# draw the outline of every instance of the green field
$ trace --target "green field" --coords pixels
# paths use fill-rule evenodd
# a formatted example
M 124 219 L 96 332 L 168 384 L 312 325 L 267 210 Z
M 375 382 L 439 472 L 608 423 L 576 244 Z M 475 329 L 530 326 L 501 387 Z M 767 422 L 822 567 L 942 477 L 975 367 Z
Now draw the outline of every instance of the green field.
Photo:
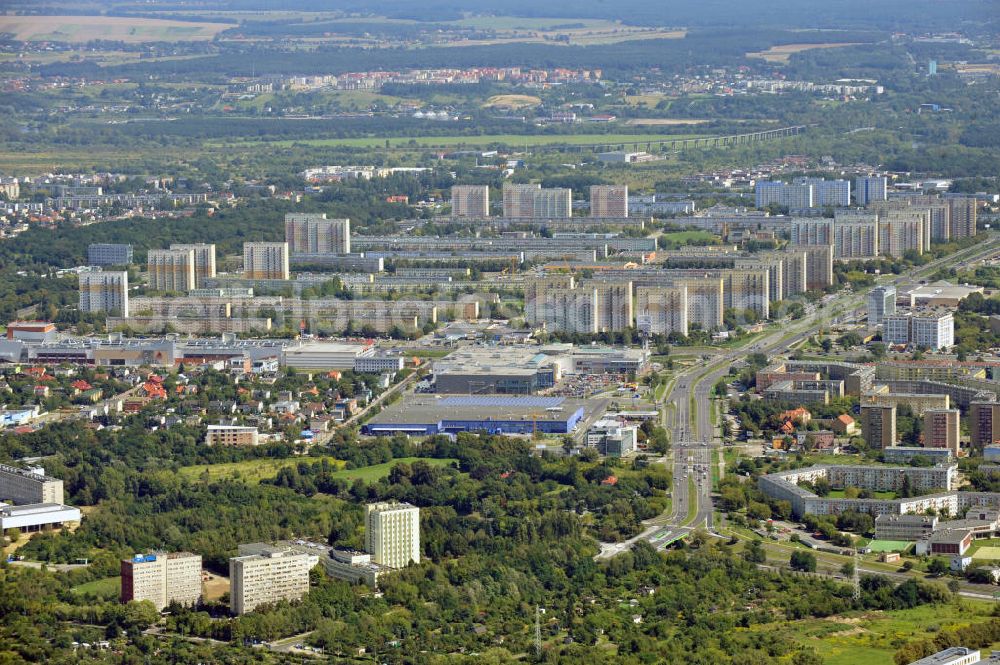
M 1000 560 L 1000 538 L 974 540 L 967 553 L 967 555 L 975 559 L 990 560 Z
M 341 479 L 352 482 L 358 479 L 368 482 L 376 481 L 386 477 L 395 465 L 401 463 L 411 464 L 418 461 L 422 461 L 433 467 L 447 467 L 458 460 L 448 458 L 444 459 L 407 457 L 396 459 L 387 463 L 354 469 L 344 469 L 332 474 L 333 478 Z
M 564 145 L 573 146 L 596 145 L 611 145 L 631 143 L 638 143 L 695 138 L 709 138 L 703 135 L 687 134 L 600 134 L 535 135 L 496 134 L 492 135 L 464 136 L 374 137 L 337 139 L 315 139 L 264 141 L 249 140 L 236 143 L 232 147 L 241 147 L 266 142 L 269 146 L 288 147 L 299 145 L 326 147 L 359 147 L 363 148 L 382 147 L 388 141 L 391 147 L 402 148 L 412 145 L 422 147 L 432 146 L 436 147 L 483 146 L 498 144 L 520 147 Z
M 897 498 L 895 492 L 891 491 L 886 491 L 882 492 L 873 492 L 874 499 L 893 500 Z M 841 489 L 830 490 L 829 498 L 845 498 L 845 491 Z
M 73 593 L 78 595 L 91 594 L 106 598 L 115 597 L 120 594 L 121 586 L 121 576 L 116 576 L 96 580 L 72 587 Z
M 912 543 L 905 541 L 879 540 L 871 540 L 867 546 L 874 552 L 902 552 L 909 548 Z
M 985 621 L 990 617 L 993 603 L 963 600 L 960 604 L 928 605 L 913 609 L 886 612 L 876 611 L 830 617 L 825 619 L 811 619 L 754 626 L 751 630 L 758 632 L 780 631 L 803 645 L 814 648 L 823 660 L 825 665 L 885 665 L 893 663 L 893 656 L 899 645 L 914 640 L 927 638 L 929 631 Z
M 682 231 L 666 232 L 661 235 L 664 239 L 681 244 L 686 244 L 694 242 L 712 242 L 716 240 L 717 236 L 707 231 L 695 230 L 689 230 L 687 231 Z
M 306 457 L 283 459 L 264 458 L 237 462 L 208 465 L 197 465 L 182 467 L 178 472 L 185 478 L 191 480 L 200 480 L 207 471 L 209 480 L 213 481 L 223 479 L 237 479 L 249 482 L 258 482 L 263 479 L 275 477 L 281 468 L 297 466 L 301 462 L 314 463 L 326 458 L 331 464 L 340 468 L 344 467 L 344 462 L 331 456 L 324 457 Z

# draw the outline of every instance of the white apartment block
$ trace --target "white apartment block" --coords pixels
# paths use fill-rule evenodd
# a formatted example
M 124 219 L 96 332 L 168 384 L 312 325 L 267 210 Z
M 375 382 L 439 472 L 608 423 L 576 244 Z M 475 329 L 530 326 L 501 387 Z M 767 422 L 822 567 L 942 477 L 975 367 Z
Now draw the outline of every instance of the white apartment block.
M 795 181 L 795 185 L 811 185 L 813 189 L 813 203 L 815 207 L 846 207 L 850 205 L 851 197 L 851 183 L 847 180 L 826 180 L 822 178 L 800 178 Z
M 393 568 L 404 568 L 411 562 L 420 563 L 420 529 L 419 508 L 407 503 L 377 503 L 367 505 L 365 515 L 366 537 L 366 549 L 375 563 Z
M 285 217 L 285 238 L 291 254 L 347 254 L 351 252 L 350 219 L 327 219 L 325 213 L 318 214 L 288 213 Z
M 454 185 L 451 190 L 451 201 L 452 209 L 451 213 L 452 217 L 481 218 L 488 217 L 490 213 L 489 190 L 488 185 Z
M 688 293 L 685 284 L 673 287 L 660 286 L 637 287 L 635 307 L 637 326 L 639 330 L 648 334 L 660 334 L 667 335 L 674 333 L 686 336 L 688 332 Z
M 195 258 L 193 250 L 154 249 L 147 252 L 147 275 L 149 288 L 156 291 L 186 292 L 196 287 Z
M 202 595 L 202 556 L 189 553 L 155 553 L 147 555 L 139 555 L 121 561 L 121 602 L 149 600 L 160 612 L 172 602 L 194 607 L 200 602 Z
M 773 204 L 791 209 L 803 209 L 815 207 L 814 186 L 807 184 L 790 184 L 778 181 L 760 181 L 755 184 L 755 203 L 757 208 L 765 208 Z
M 251 243 L 244 243 L 243 248 L 244 265 L 243 274 L 245 279 L 261 279 L 286 280 L 290 279 L 289 254 L 289 246 L 287 242 L 255 242 Z
M 941 311 L 916 312 L 912 317 L 911 342 L 914 346 L 923 346 L 933 350 L 945 349 L 954 346 L 954 318 L 951 312 Z
M 124 271 L 111 271 L 107 272 L 88 272 L 79 274 L 79 309 L 83 312 L 117 312 L 124 317 L 129 317 L 128 273 Z
M 861 206 L 865 206 L 874 201 L 885 201 L 887 198 L 887 187 L 888 179 L 883 176 L 868 176 L 866 177 L 859 177 L 855 179 L 854 197 L 857 204 Z
M 231 614 L 241 615 L 251 612 L 261 605 L 285 600 L 289 601 L 298 600 L 309 591 L 309 571 L 319 561 L 316 556 L 285 549 L 264 547 L 255 549 L 255 553 L 242 555 L 245 549 L 240 545 L 241 555 L 229 560 Z
M 595 185 L 590 187 L 590 213 L 592 217 L 627 217 L 629 212 L 628 201 L 628 185 Z
M 38 467 L 26 469 L 0 464 L 0 502 L 12 502 L 16 504 L 62 504 L 64 499 L 64 488 L 62 480 L 45 475 L 44 469 Z
M 210 279 L 216 277 L 216 248 L 215 244 L 171 244 L 169 249 L 182 251 L 189 250 L 194 253 L 195 288 L 200 288 L 204 286 L 206 279 Z

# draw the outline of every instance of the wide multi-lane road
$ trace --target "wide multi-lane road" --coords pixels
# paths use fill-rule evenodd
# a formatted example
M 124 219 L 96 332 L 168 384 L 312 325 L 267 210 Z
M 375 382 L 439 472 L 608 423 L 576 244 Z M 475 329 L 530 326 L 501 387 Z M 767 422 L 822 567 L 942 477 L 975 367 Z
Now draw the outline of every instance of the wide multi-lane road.
M 715 529 L 712 500 L 713 480 L 712 467 L 715 463 L 719 441 L 712 420 L 712 389 L 727 374 L 732 363 L 752 353 L 763 353 L 770 358 L 779 356 L 818 331 L 835 324 L 856 321 L 865 308 L 865 295 L 848 291 L 840 294 L 798 321 L 784 320 L 763 335 L 741 347 L 716 356 L 677 375 L 658 406 L 665 411 L 663 421 L 671 433 L 673 477 L 671 510 L 646 523 L 646 529 L 634 538 L 621 543 L 603 543 L 599 558 L 607 558 L 632 547 L 638 540 L 646 540 L 661 549 L 699 528 Z M 1000 255 L 1000 235 L 991 233 L 980 243 L 897 275 L 879 277 L 879 284 L 898 285 L 927 277 L 944 266 L 966 268 L 986 259 Z

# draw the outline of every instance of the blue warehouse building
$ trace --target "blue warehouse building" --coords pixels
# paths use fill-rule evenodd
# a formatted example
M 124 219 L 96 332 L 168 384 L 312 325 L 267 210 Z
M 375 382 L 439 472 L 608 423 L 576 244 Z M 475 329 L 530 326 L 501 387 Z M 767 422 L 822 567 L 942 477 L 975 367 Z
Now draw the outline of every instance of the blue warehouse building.
M 531 434 L 537 432 L 548 434 L 565 434 L 573 431 L 589 411 L 596 411 L 596 402 L 558 397 L 482 395 L 430 395 L 420 394 L 389 407 L 363 426 L 362 433 L 370 435 L 401 433 L 419 435 L 480 431 L 496 434 Z

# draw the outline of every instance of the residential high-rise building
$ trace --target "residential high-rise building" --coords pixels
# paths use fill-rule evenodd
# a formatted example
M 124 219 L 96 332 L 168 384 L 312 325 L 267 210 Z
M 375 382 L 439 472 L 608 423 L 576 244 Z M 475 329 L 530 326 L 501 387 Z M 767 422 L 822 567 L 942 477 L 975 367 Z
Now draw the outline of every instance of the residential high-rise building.
M 887 187 L 888 179 L 883 176 L 862 176 L 855 179 L 854 195 L 856 203 L 861 206 L 865 206 L 874 201 L 885 201 L 887 198 Z
M 833 246 L 835 259 L 867 258 L 879 255 L 880 248 L 879 243 L 878 222 L 874 217 L 869 220 L 863 220 L 851 221 L 836 219 L 833 225 Z
M 954 345 L 954 319 L 951 312 L 944 310 L 916 310 L 887 315 L 883 318 L 883 338 L 886 343 L 898 345 L 909 345 L 935 350 L 945 349 Z
M 129 244 L 96 243 L 88 245 L 88 265 L 95 266 L 124 266 L 132 263 L 133 257 L 133 247 Z
M 917 216 L 886 215 L 879 220 L 878 227 L 879 231 L 878 250 L 880 256 L 902 257 L 907 251 L 913 251 L 923 255 L 925 247 L 925 232 L 930 222 Z
M 503 184 L 502 193 L 503 216 L 510 218 L 530 218 L 534 216 L 534 196 L 541 188 L 539 184 L 508 184 Z
M 885 317 L 896 313 L 896 290 L 895 286 L 889 285 L 875 287 L 868 293 L 868 321 L 870 325 L 880 325 Z
M 980 449 L 984 446 L 1000 442 L 1000 402 L 990 401 L 972 401 L 969 408 L 968 423 L 970 435 L 970 443 L 975 448 Z
M 571 275 L 560 275 L 529 279 L 525 283 L 525 320 L 531 324 L 544 326 L 548 330 L 555 332 L 598 333 L 598 290 L 592 285 L 578 284 Z
M 349 219 L 327 219 L 325 213 L 317 214 L 289 213 L 285 217 L 285 234 L 290 254 L 349 254 L 351 250 Z
M 946 448 L 952 451 L 953 455 L 958 456 L 960 446 L 959 431 L 960 418 L 961 412 L 957 409 L 927 409 L 924 413 L 924 427 L 923 431 L 924 447 L 931 448 Z
M 152 249 L 147 252 L 147 272 L 149 288 L 156 291 L 185 292 L 196 288 L 195 258 L 193 250 Z
M 720 278 L 706 277 L 704 278 L 681 278 L 673 281 L 673 286 L 683 286 L 687 292 L 687 321 L 689 329 L 695 326 L 702 330 L 708 331 L 722 328 L 724 323 L 725 298 L 724 293 L 724 280 Z
M 977 231 L 977 201 L 973 198 L 948 198 L 950 225 L 950 235 L 954 239 L 975 236 Z
M 210 279 L 216 277 L 216 248 L 215 244 L 171 244 L 170 250 L 191 250 L 194 254 L 195 289 L 204 287 L 206 279 Z
M 253 242 L 244 244 L 243 248 L 244 264 L 243 273 L 245 278 L 250 279 L 288 280 L 290 276 L 289 259 L 289 246 L 287 242 Z
M 409 563 L 420 563 L 420 527 L 419 508 L 407 503 L 392 503 L 385 502 L 366 505 L 365 522 L 365 534 L 366 550 L 372 557 L 372 562 L 393 568 L 405 568 Z
M 647 334 L 658 334 L 667 335 L 675 333 L 685 336 L 688 334 L 688 317 L 687 288 L 684 284 L 672 287 L 662 286 L 653 286 L 637 287 L 635 307 L 637 326 L 638 330 Z
M 488 185 L 454 185 L 451 190 L 451 203 L 452 207 L 451 216 L 456 217 L 481 218 L 490 216 L 489 189 Z
M 915 312 L 912 318 L 911 337 L 911 344 L 917 347 L 925 347 L 935 351 L 952 347 L 954 343 L 954 317 L 950 311 L 940 310 L 929 310 Z
M 624 185 L 595 185 L 590 187 L 590 212 L 592 217 L 628 217 L 628 187 Z
M 593 286 L 597 292 L 597 326 L 599 332 L 620 332 L 632 327 L 634 320 L 632 294 L 632 282 L 628 281 L 621 282 L 598 283 Z
M 817 246 L 834 244 L 834 233 L 833 228 L 834 220 L 827 218 L 794 218 L 789 224 L 790 243 L 796 245 Z
M 541 189 L 535 192 L 533 198 L 533 212 L 532 217 L 541 219 L 548 218 L 567 218 L 572 216 L 572 190 L 568 188 L 553 188 L 549 189 Z
M 100 272 L 79 273 L 79 308 L 81 312 L 94 312 L 115 313 L 123 317 L 129 317 L 128 272 L 122 271 Z
M 743 310 L 750 310 L 756 313 L 762 320 L 770 317 L 770 286 L 769 271 L 765 269 L 723 270 L 724 294 L 724 304 L 726 309 Z
M 804 209 L 814 207 L 815 203 L 813 186 L 809 184 L 790 184 L 778 181 L 758 181 L 755 186 L 755 204 L 757 208 L 765 208 L 773 204 L 791 209 Z
M 808 290 L 808 255 L 804 248 L 791 246 L 778 254 L 783 262 L 782 277 L 782 292 L 780 297 L 774 300 L 785 300 L 791 296 L 803 293 Z
M 806 290 L 821 290 L 833 284 L 833 248 L 832 244 L 811 246 L 795 245 L 788 247 L 793 250 L 803 250 L 806 255 Z
M 309 571 L 317 561 L 317 557 L 289 549 L 264 547 L 257 549 L 257 553 L 239 556 L 229 559 L 230 590 L 230 605 L 232 614 L 241 615 L 252 611 L 262 604 L 277 602 L 281 600 L 298 600 L 309 591 Z
M 202 556 L 183 552 L 181 553 L 156 553 L 145 555 L 139 555 L 121 561 L 121 602 L 149 600 L 159 612 L 173 602 L 189 606 L 198 605 L 202 596 Z
M 513 184 L 505 184 L 503 188 L 503 217 L 518 218 L 566 218 L 572 216 L 572 190 L 565 188 L 543 189 L 539 185 Z
M 892 447 L 896 445 L 896 405 L 861 404 L 862 433 L 868 446 L 873 449 L 883 449 Z
M 827 180 L 823 178 L 798 178 L 794 184 L 799 185 L 811 185 L 813 189 L 813 207 L 846 207 L 850 205 L 851 197 L 851 184 L 849 180 Z

